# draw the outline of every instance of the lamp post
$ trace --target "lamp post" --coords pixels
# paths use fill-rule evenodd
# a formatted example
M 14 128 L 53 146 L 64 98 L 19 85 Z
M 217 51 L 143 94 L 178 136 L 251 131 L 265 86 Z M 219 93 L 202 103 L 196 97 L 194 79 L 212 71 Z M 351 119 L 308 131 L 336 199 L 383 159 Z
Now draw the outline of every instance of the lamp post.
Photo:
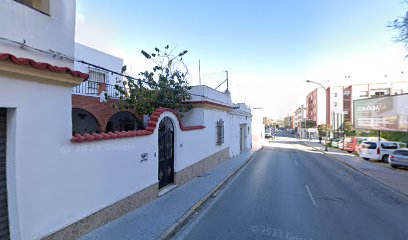
M 327 92 L 325 87 L 321 84 L 320 83 L 309 80 L 306 80 L 307 83 L 312 83 L 316 84 L 320 86 L 324 89 L 325 94 L 326 108 L 327 110 Z M 328 125 L 326 121 L 325 127 L 326 131 L 325 147 L 325 151 L 328 151 L 327 140 L 328 142 L 328 127 L 327 127 Z M 326 119 L 327 120 L 327 118 L 325 115 Z M 326 114 L 327 116 L 327 113 Z

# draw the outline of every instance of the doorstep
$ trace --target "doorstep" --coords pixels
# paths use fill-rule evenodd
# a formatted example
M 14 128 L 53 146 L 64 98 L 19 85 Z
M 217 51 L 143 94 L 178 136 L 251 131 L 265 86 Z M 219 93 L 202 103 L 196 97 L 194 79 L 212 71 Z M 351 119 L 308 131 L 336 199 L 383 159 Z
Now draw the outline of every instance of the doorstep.
M 160 189 L 158 193 L 158 197 L 160 197 L 171 191 L 177 187 L 179 185 L 173 184 L 171 184 L 164 187 L 165 188 Z

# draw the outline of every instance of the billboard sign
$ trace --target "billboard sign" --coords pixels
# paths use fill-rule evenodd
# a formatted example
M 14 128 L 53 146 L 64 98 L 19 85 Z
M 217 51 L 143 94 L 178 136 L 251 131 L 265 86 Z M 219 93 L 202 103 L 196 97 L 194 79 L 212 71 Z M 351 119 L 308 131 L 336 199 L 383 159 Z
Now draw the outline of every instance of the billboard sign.
M 408 131 L 408 94 L 403 95 L 399 95 L 382 97 L 365 99 L 355 100 L 353 106 L 354 118 L 354 127 L 357 129 L 370 129 L 375 130 L 398 131 Z

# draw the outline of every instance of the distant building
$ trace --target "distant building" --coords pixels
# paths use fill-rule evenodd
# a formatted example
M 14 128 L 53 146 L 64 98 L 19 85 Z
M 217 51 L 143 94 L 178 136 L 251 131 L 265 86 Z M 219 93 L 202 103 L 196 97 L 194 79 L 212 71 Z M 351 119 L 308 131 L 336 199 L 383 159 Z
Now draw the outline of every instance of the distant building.
M 306 119 L 309 120 L 315 121 L 317 126 L 321 124 L 327 123 L 336 129 L 341 126 L 343 121 L 353 121 L 353 101 L 359 99 L 402 94 L 408 93 L 408 81 L 401 81 L 399 82 L 369 83 L 365 84 L 356 84 L 345 86 L 331 86 L 326 89 L 326 95 L 322 88 L 318 88 L 309 93 L 306 98 Z M 294 124 L 299 126 L 299 116 Z
M 408 81 L 402 81 L 398 82 L 389 82 L 379 83 L 357 84 L 351 85 L 344 88 L 343 95 L 343 101 L 345 116 L 345 121 L 353 121 L 353 101 L 355 100 L 376 97 L 392 95 L 396 95 L 408 93 Z
M 300 105 L 295 111 L 293 115 L 293 127 L 297 133 L 299 129 L 302 128 L 302 122 L 305 122 L 306 112 L 306 107 L 304 105 Z
M 325 124 L 326 122 L 326 101 L 325 90 L 321 88 L 318 88 L 308 94 L 306 98 L 306 120 L 310 120 L 315 122 L 316 123 L 316 127 L 321 124 Z

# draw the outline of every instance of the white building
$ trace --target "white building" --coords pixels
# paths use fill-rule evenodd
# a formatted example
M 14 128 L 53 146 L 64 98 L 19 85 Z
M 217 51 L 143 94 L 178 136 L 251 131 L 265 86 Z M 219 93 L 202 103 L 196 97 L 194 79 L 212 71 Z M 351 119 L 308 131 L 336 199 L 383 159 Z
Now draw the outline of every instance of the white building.
M 300 105 L 295 111 L 293 115 L 294 121 L 294 127 L 297 134 L 299 134 L 300 130 L 300 129 L 304 128 L 304 124 L 306 119 L 305 120 L 306 114 L 306 107 L 303 106 L 305 105 Z
M 55 53 L 54 57 L 26 47 L 21 47 L 13 43 L 1 40 L 0 47 L 0 52 L 5 52 L 10 53 L 18 57 L 30 58 L 42 62 L 47 62 L 53 65 L 64 66 L 74 69 L 74 62 L 65 58 L 60 59 L 60 56 L 67 56 L 72 58 L 74 54 L 75 20 L 75 14 L 76 5 L 75 1 L 47 0 L 25 1 L 1 0 L 0 17 L 1 26 L 0 31 L 0 36 L 7 39 L 27 44 L 27 45 L 38 49 L 47 51 L 51 50 Z
M 344 88 L 344 102 L 345 120 L 353 122 L 353 101 L 355 100 L 368 98 L 382 96 L 403 94 L 408 93 L 408 81 L 401 81 L 397 82 L 389 82 L 377 83 L 359 84 L 355 84 L 348 86 Z
M 260 149 L 264 146 L 265 134 L 265 125 L 263 120 L 265 115 L 265 111 L 264 111 L 263 107 L 256 107 L 251 109 L 252 117 L 252 149 L 256 150 Z
M 73 89 L 73 93 L 77 95 L 98 96 L 98 90 L 100 89 L 100 85 L 103 84 L 106 86 L 106 90 L 110 97 L 118 97 L 118 92 L 114 90 L 114 85 L 121 82 L 122 78 L 120 75 L 114 74 L 110 71 L 114 71 L 120 73 L 122 69 L 123 65 L 123 59 L 81 44 L 79 43 L 75 43 L 75 59 L 80 60 L 87 63 L 75 62 L 74 69 L 89 74 L 89 79 L 85 82 L 79 86 Z
M 157 197 L 160 190 L 172 184 L 180 185 L 205 172 L 252 146 L 252 113 L 244 104 L 233 104 L 229 95 L 203 86 L 193 87 L 192 92 L 200 93 L 201 97 L 193 100 L 194 109 L 182 119 L 174 110 L 159 108 L 151 115 L 147 129 L 111 132 L 73 134 L 72 115 L 73 103 L 72 88 L 81 84 L 89 75 L 73 70 L 74 62 L 61 57 L 56 51 L 68 56 L 74 56 L 75 1 L 50 0 L 34 1 L 28 4 L 22 4 L 16 1 L 4 0 L 0 9 L 0 19 L 2 23 L 0 34 L 12 40 L 26 40 L 27 47 L 0 40 L 0 165 L 7 168 L 0 168 L 0 202 L 1 238 L 10 238 L 14 240 L 49 239 L 74 239 L 140 206 Z M 47 51 L 51 49 L 55 55 L 38 52 L 29 46 Z M 28 57 L 32 60 L 17 57 Z

